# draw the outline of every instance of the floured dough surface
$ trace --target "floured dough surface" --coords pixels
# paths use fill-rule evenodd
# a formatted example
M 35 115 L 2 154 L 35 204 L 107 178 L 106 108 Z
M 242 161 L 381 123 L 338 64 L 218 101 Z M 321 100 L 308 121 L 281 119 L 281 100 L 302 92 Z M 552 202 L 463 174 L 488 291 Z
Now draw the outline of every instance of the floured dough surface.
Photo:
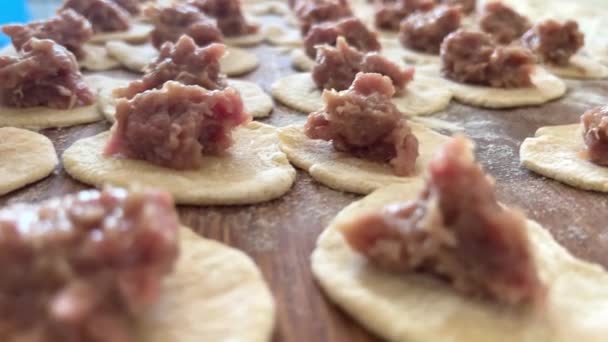
M 10 127 L 0 128 L 0 196 L 21 188 L 27 185 L 47 177 L 54 169 L 58 163 L 58 159 L 52 142 L 46 137 L 40 134 L 27 130 Z
M 157 188 L 171 193 L 178 204 L 205 205 L 235 205 L 259 203 L 277 198 L 289 191 L 295 179 L 296 172 L 278 145 L 276 128 L 252 121 L 248 126 L 236 129 L 233 135 L 235 143 L 224 156 L 208 156 L 204 158 L 203 166 L 199 169 L 182 171 L 158 166 L 148 162 L 117 157 L 105 157 L 102 153 L 109 136 L 109 131 L 95 136 L 79 140 L 66 150 L 63 156 L 64 167 L 71 176 L 85 183 L 100 187 L 106 184 L 127 187 L 137 185 Z
M 276 25 L 268 25 L 265 30 L 266 41 L 273 45 L 293 47 L 301 47 L 303 44 L 303 38 L 298 30 L 291 28 L 292 29 L 287 29 L 284 27 Z
M 608 78 L 608 67 L 590 57 L 579 54 L 576 54 L 570 60 L 570 64 L 566 66 L 543 65 L 547 70 L 557 76 L 565 78 L 576 79 L 601 79 Z
M 362 194 L 367 194 L 379 188 L 396 183 L 407 184 L 420 182 L 428 163 L 433 156 L 437 148 L 447 141 L 448 137 L 435 132 L 419 124 L 409 122 L 413 132 L 419 141 L 419 156 L 416 162 L 416 170 L 414 175 L 406 177 L 396 176 L 389 165 L 354 157 L 348 154 L 335 151 L 331 142 L 310 139 L 304 134 L 302 126 L 289 126 L 281 129 L 279 135 L 282 150 L 286 153 L 290 161 L 298 167 L 307 171 L 314 179 L 331 188 L 338 190 Z
M 259 270 L 250 257 L 240 251 L 217 242 L 202 238 L 186 228 L 180 228 L 180 254 L 173 273 L 166 280 L 159 300 L 142 319 L 137 326 L 137 341 L 148 342 L 159 342 L 176 341 L 183 342 L 222 341 L 265 342 L 270 340 L 274 325 L 275 310 L 273 298 Z
M 393 55 L 398 55 L 402 60 L 404 62 L 408 64 L 419 65 L 432 64 L 437 65 L 441 64 L 440 56 L 438 55 L 430 54 L 409 49 L 402 46 L 398 39 L 398 34 L 396 33 L 383 31 L 380 35 L 380 40 L 383 50 L 391 50 Z
M 314 67 L 316 65 L 315 61 L 306 54 L 302 48 L 292 49 L 291 54 L 292 66 L 296 69 L 300 71 L 311 71 Z
M 132 71 L 141 73 L 147 65 L 158 57 L 158 51 L 150 44 L 134 45 L 119 41 L 110 41 L 105 44 L 109 54 L 126 68 Z M 238 76 L 255 70 L 259 64 L 259 60 L 256 55 L 246 50 L 240 48 L 227 46 L 226 54 L 220 61 L 221 71 L 229 76 Z
M 579 124 L 572 124 L 539 128 L 534 137 L 525 139 L 520 148 L 520 157 L 523 166 L 542 175 L 581 189 L 608 192 L 608 168 L 593 163 L 584 157 L 586 149 L 582 136 Z
M 97 103 L 91 105 L 67 110 L 60 110 L 44 107 L 20 108 L 4 107 L 0 106 L 0 127 L 8 126 L 35 129 L 40 129 L 58 127 L 65 127 L 100 121 L 102 117 Z M 85 76 L 85 80 L 90 87 L 96 92 L 114 83 L 112 78 L 99 75 L 93 75 L 89 76 Z
M 425 115 L 434 113 L 445 109 L 448 105 L 452 97 L 452 92 L 440 78 L 422 74 L 418 74 L 407 86 L 403 93 L 396 94 L 393 101 L 401 111 L 408 115 Z M 299 73 L 282 78 L 276 81 L 272 86 L 272 95 L 279 101 L 292 108 L 307 114 L 323 108 L 324 104 L 322 97 L 322 92 L 313 81 L 310 73 Z
M 232 87 L 240 93 L 244 103 L 245 110 L 255 118 L 260 118 L 269 116 L 273 109 L 273 102 L 271 97 L 264 92 L 262 88 L 253 82 L 229 79 L 228 86 Z M 120 87 L 126 86 L 130 80 L 113 79 L 113 84 L 107 84 L 99 93 L 98 98 L 99 108 L 106 119 L 110 122 L 114 122 L 116 99 L 113 95 L 113 90 Z
M 82 47 L 86 54 L 84 58 L 78 61 L 81 68 L 93 71 L 101 71 L 108 70 L 120 67 L 120 63 L 115 59 L 109 55 L 105 47 L 97 45 L 90 44 L 86 44 Z
M 265 40 L 264 32 L 261 28 L 258 32 L 252 34 L 237 36 L 229 37 L 225 37 L 224 40 L 227 45 L 238 46 L 246 47 L 259 44 Z
M 123 41 L 133 43 L 142 43 L 146 41 L 154 28 L 153 25 L 147 23 L 132 21 L 130 29 L 126 31 L 121 31 L 105 33 L 99 33 L 94 35 L 89 41 L 91 43 L 98 44 L 102 44 L 108 41 Z
M 532 75 L 532 81 L 535 87 L 517 88 L 511 89 L 487 87 L 455 82 L 444 78 L 445 82 L 452 91 L 456 99 L 463 103 L 478 107 L 489 108 L 511 108 L 540 105 L 562 97 L 566 93 L 567 89 L 566 84 L 560 79 L 541 67 L 537 67 Z
M 533 221 L 528 221 L 528 230 L 541 278 L 549 288 L 546 309 L 537 311 L 511 309 L 494 303 L 465 297 L 443 282 L 429 276 L 417 274 L 399 275 L 380 270 L 349 247 L 338 230 L 339 226 L 370 210 L 376 210 L 387 204 L 416 198 L 422 187 L 421 182 L 403 185 L 397 185 L 382 189 L 344 209 L 321 235 L 312 256 L 312 271 L 328 297 L 362 325 L 379 336 L 389 341 L 410 342 L 512 342 L 533 342 L 544 341 L 561 342 L 584 341 L 597 342 L 604 341 L 608 333 L 608 275 L 600 266 L 587 263 L 577 259 L 570 254 L 553 239 L 550 233 Z
M 288 15 L 291 11 L 286 1 L 268 0 L 264 1 L 251 1 L 253 2 L 245 1 L 242 2 L 245 12 L 255 15 L 259 16 L 264 15 Z

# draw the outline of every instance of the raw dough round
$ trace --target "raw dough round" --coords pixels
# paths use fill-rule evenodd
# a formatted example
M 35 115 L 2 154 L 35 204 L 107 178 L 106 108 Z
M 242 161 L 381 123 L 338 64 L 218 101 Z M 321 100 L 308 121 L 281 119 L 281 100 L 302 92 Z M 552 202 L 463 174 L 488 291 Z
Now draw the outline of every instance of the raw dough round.
M 547 70 L 557 76 L 572 79 L 601 79 L 608 78 L 608 67 L 595 60 L 592 58 L 579 54 L 572 56 L 569 65 L 563 66 L 543 65 Z
M 259 44 L 265 40 L 265 36 L 261 28 L 257 33 L 239 36 L 229 37 L 225 37 L 224 40 L 227 45 L 246 47 Z
M 137 341 L 154 342 L 178 341 L 183 342 L 216 341 L 232 341 L 265 342 L 270 340 L 274 325 L 275 310 L 273 297 L 259 270 L 252 260 L 243 252 L 214 241 L 202 238 L 186 228 L 180 230 L 180 254 L 173 273 L 166 279 L 159 301 L 142 318 L 137 327 Z
M 600 266 L 587 263 L 577 259 L 570 254 L 552 238 L 551 234 L 533 221 L 528 221 L 529 234 L 536 258 L 541 277 L 549 289 L 545 311 L 535 313 L 530 310 L 513 310 L 487 301 L 477 300 L 463 296 L 441 281 L 421 274 L 399 275 L 383 271 L 368 263 L 364 257 L 356 253 L 347 245 L 338 229 L 341 223 L 346 222 L 369 210 L 376 210 L 387 204 L 416 198 L 422 187 L 421 182 L 404 185 L 397 185 L 382 189 L 344 209 L 321 235 L 312 256 L 312 267 L 313 273 L 329 298 L 369 330 L 389 341 L 410 342 L 440 341 L 445 342 L 536 342 L 541 341 L 564 342 L 580 341 L 591 342 L 605 341 L 608 331 L 608 275 Z
M 296 70 L 303 71 L 311 71 L 317 63 L 305 53 L 303 49 L 299 48 L 291 50 L 291 55 L 292 65 Z
M 310 139 L 306 137 L 301 126 L 289 126 L 281 129 L 279 135 L 282 150 L 286 153 L 290 161 L 298 167 L 307 171 L 314 179 L 331 188 L 338 190 L 362 194 L 367 194 L 379 188 L 396 183 L 406 184 L 419 182 L 423 177 L 427 164 L 433 156 L 437 148 L 447 141 L 448 137 L 435 132 L 419 124 L 409 122 L 413 132 L 419 141 L 419 156 L 416 162 L 416 171 L 413 176 L 401 177 L 395 175 L 390 165 L 370 161 L 354 157 L 344 153 L 336 152 L 331 142 Z
M 273 102 L 271 97 L 267 94 L 257 84 L 247 81 L 235 80 L 229 79 L 228 84 L 240 93 L 244 103 L 245 110 L 255 118 L 261 118 L 269 116 L 273 108 Z M 115 108 L 116 100 L 113 95 L 113 90 L 120 87 L 126 86 L 130 80 L 122 80 L 116 79 L 113 86 L 106 86 L 100 91 L 98 96 L 99 108 L 106 119 L 110 122 L 114 122 Z
M 105 33 L 99 33 L 94 35 L 89 41 L 91 43 L 102 44 L 108 41 L 114 41 L 112 40 L 123 41 L 133 43 L 142 43 L 148 40 L 150 34 L 154 28 L 153 25 L 145 23 L 139 22 L 132 22 L 130 30 L 125 31 L 121 31 Z
M 103 46 L 96 45 L 90 44 L 86 44 L 82 46 L 86 54 L 84 58 L 78 61 L 80 68 L 89 70 L 94 71 L 103 71 L 113 69 L 120 67 L 120 63 L 109 55 L 107 49 Z
M 510 108 L 539 105 L 543 104 L 561 97 L 566 93 L 567 89 L 566 84 L 560 79 L 541 67 L 537 67 L 532 75 L 532 81 L 535 87 L 518 88 L 510 89 L 487 87 L 455 82 L 444 78 L 445 83 L 452 91 L 455 98 L 459 101 L 463 103 L 478 107 L 489 108 Z M 435 74 L 439 74 L 439 70 L 436 70 Z
M 161 167 L 145 161 L 103 156 L 102 152 L 109 137 L 109 131 L 98 135 L 80 140 L 67 149 L 63 155 L 64 169 L 73 177 L 85 183 L 100 187 L 106 184 L 126 187 L 138 185 L 158 188 L 171 193 L 178 204 L 205 205 L 231 205 L 252 204 L 268 201 L 284 195 L 291 187 L 295 179 L 296 172 L 278 145 L 276 128 L 252 121 L 248 126 L 239 128 L 233 134 L 235 143 L 225 156 L 207 156 L 201 169 L 182 171 Z
M 0 107 L 0 127 L 10 126 L 28 128 L 36 130 L 40 129 L 56 127 L 65 127 L 95 122 L 103 119 L 97 104 L 66 110 L 60 110 L 43 107 L 35 107 L 22 109 L 9 107 Z M 86 83 L 98 92 L 109 84 L 113 85 L 113 79 L 105 76 L 97 75 L 85 76 Z
M 573 124 L 539 128 L 534 137 L 525 139 L 520 148 L 520 157 L 523 166 L 542 175 L 581 189 L 608 192 L 608 168 L 593 163 L 582 156 L 586 149 L 582 136 L 579 124 Z
M 303 44 L 303 39 L 299 31 L 295 29 L 286 29 L 285 27 L 274 25 L 268 25 L 265 30 L 265 34 L 267 42 L 273 45 L 281 46 L 296 47 L 301 47 Z
M 391 50 L 395 55 L 399 55 L 402 60 L 407 64 L 419 65 L 432 64 L 437 65 L 441 63 L 440 57 L 441 56 L 417 51 L 406 48 L 402 46 L 398 39 L 398 34 L 390 32 L 389 33 L 383 32 L 380 39 L 381 44 L 384 50 Z
M 448 105 L 453 95 L 450 90 L 441 79 L 434 77 L 421 74 L 417 74 L 414 79 L 407 86 L 404 94 L 396 94 L 393 101 L 401 111 L 410 116 L 419 115 L 428 115 L 445 109 Z M 298 73 L 277 80 L 272 86 L 272 95 L 279 101 L 292 108 L 307 114 L 323 108 L 324 104 L 322 97 L 322 93 L 313 81 L 310 73 Z
M 126 68 L 135 72 L 141 73 L 148 64 L 158 57 L 158 51 L 151 44 L 133 45 L 120 41 L 110 41 L 105 44 L 109 54 Z M 256 55 L 246 50 L 235 47 L 227 46 L 226 50 L 226 54 L 220 61 L 221 71 L 229 76 L 238 76 L 255 70 L 259 64 L 259 60 Z
M 10 127 L 0 128 L 0 180 L 0 196 L 18 189 L 46 177 L 53 172 L 58 163 L 58 159 L 52 142 L 46 137 L 40 134 L 30 131 L 22 129 Z

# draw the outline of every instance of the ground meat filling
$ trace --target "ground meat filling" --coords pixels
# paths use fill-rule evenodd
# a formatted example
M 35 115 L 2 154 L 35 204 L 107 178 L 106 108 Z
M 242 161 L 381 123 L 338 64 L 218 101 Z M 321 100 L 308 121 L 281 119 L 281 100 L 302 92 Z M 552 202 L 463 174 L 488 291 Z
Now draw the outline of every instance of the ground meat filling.
M 568 65 L 570 59 L 584 44 L 584 34 L 580 32 L 577 22 L 571 20 L 561 23 L 552 19 L 548 19 L 537 24 L 525 34 L 522 39 L 523 43 L 533 51 L 543 62 L 561 66 Z
M 500 2 L 489 2 L 483 8 L 479 23 L 480 27 L 483 31 L 492 35 L 497 42 L 501 44 L 508 44 L 515 40 L 519 39 L 531 26 L 530 22 L 526 17 L 521 15 L 510 7 Z
M 418 156 L 418 140 L 413 134 L 403 115 L 390 100 L 395 91 L 390 79 L 379 74 L 365 73 L 359 73 L 349 89 L 341 92 L 331 91 L 324 91 L 323 97 L 326 104 L 325 108 L 310 114 L 305 126 L 305 133 L 309 138 L 331 141 L 337 151 L 348 153 L 360 158 L 390 164 L 397 175 L 404 176 L 411 175 L 415 170 L 415 163 Z
M 437 6 L 434 10 L 426 12 L 416 13 L 409 16 L 401 23 L 399 37 L 401 44 L 408 48 L 419 51 L 432 54 L 439 54 L 441 44 L 446 36 L 460 27 L 462 14 L 458 7 L 441 6 Z
M 33 22 L 25 25 L 7 25 L 2 27 L 2 31 L 11 38 L 12 43 L 16 50 L 21 50 L 22 46 L 32 38 L 45 39 L 49 39 L 65 47 L 79 58 L 83 58 L 85 54 L 82 48 L 83 44 L 93 36 L 93 30 L 91 25 L 88 20 L 71 9 L 67 9 L 58 13 L 56 16 L 44 21 Z
M 18 57 L 6 56 L 0 56 L 0 98 L 2 105 L 11 107 L 24 108 L 41 106 L 58 109 L 70 109 L 75 107 L 93 104 L 95 100 L 95 95 L 84 81 L 77 62 L 75 56 L 65 48 L 50 40 L 39 40 L 32 37 L 22 48 Z
M 111 0 L 66 0 L 60 10 L 71 9 L 85 17 L 91 24 L 95 33 L 105 32 L 125 31 L 130 28 L 130 17 L 128 12 Z
M 35 205 L 19 204 L 0 209 L 0 266 L 3 270 L 0 285 L 0 316 L 2 320 L 2 339 L 6 341 L 129 342 L 134 319 L 158 299 L 162 280 L 172 269 L 178 254 L 178 220 L 171 195 L 157 191 L 127 191 L 120 189 L 107 189 L 100 191 L 93 190 L 46 201 Z
M 353 16 L 353 13 L 347 1 L 348 0 L 308 0 L 296 2 L 294 9 L 296 17 L 298 18 L 302 34 L 302 35 L 306 35 L 311 28 L 315 24 L 331 21 L 336 21 L 343 18 Z
M 431 10 L 435 5 L 434 0 L 399 0 L 395 1 L 382 1 L 377 5 L 374 18 L 376 27 L 384 30 L 397 31 L 400 29 L 400 25 L 403 19 L 417 11 L 421 11 L 423 12 Z
M 350 87 L 354 80 L 357 72 L 373 73 L 377 73 L 388 76 L 397 90 L 403 90 L 409 81 L 411 81 L 414 75 L 414 68 L 401 68 L 401 67 L 375 52 L 363 53 L 349 46 L 343 37 L 339 37 L 335 47 L 325 45 L 318 48 L 316 64 L 312 71 L 312 79 L 319 88 L 326 89 L 344 90 Z
M 133 15 L 138 15 L 141 11 L 141 4 L 144 0 L 111 0 L 115 3 L 128 12 Z
M 132 98 L 136 95 L 150 89 L 159 89 L 168 81 L 172 80 L 187 85 L 197 85 L 210 90 L 223 89 L 226 85 L 226 76 L 221 73 L 219 61 L 225 52 L 225 46 L 221 44 L 212 44 L 200 49 L 189 36 L 184 36 L 175 44 L 168 42 L 163 45 L 158 58 L 148 66 L 146 74 L 140 79 L 132 82 L 127 87 L 115 89 L 114 95 L 118 97 Z
M 417 200 L 389 205 L 376 212 L 368 214 L 340 227 L 346 240 L 352 248 L 366 256 L 371 262 L 388 271 L 401 273 L 418 272 L 434 275 L 447 282 L 457 290 L 469 295 L 489 298 L 501 302 L 514 305 L 541 302 L 546 290 L 539 277 L 526 231 L 526 217 L 518 211 L 502 207 L 496 200 L 493 180 L 484 173 L 480 165 L 474 159 L 470 144 L 464 137 L 453 139 L 442 148 L 429 165 L 426 188 Z
M 232 133 L 234 128 L 249 121 L 250 117 L 244 110 L 243 102 L 238 92 L 232 88 L 210 91 L 198 86 L 188 86 L 172 81 L 166 83 L 162 89 L 148 91 L 137 95 L 131 100 L 122 99 L 118 101 L 116 111 L 116 122 L 110 139 L 105 149 L 105 156 L 120 155 L 127 158 L 144 160 L 162 166 L 175 169 L 196 169 L 202 165 L 204 155 L 221 155 L 233 144 Z
M 590 160 L 595 163 L 602 166 L 608 166 L 608 106 L 604 106 L 602 107 L 597 107 L 587 111 L 581 116 L 581 120 L 583 131 L 583 138 L 586 145 Z
M 259 29 L 258 25 L 253 25 L 247 22 L 242 12 L 240 0 L 189 0 L 188 3 L 204 12 L 206 14 L 216 19 L 217 21 L 217 25 L 223 34 L 228 37 L 246 35 L 256 33 Z
M 439 0 L 439 4 L 440 3 L 452 6 L 460 6 L 462 12 L 467 14 L 471 13 L 475 10 L 476 6 L 476 0 Z
M 497 46 L 490 35 L 480 32 L 460 30 L 449 35 L 444 41 L 441 48 L 442 72 L 448 78 L 458 82 L 502 88 L 516 88 L 532 86 L 531 74 L 535 66 L 535 57 L 529 50 L 516 46 Z
M 376 33 L 369 30 L 359 19 L 352 17 L 335 22 L 331 22 L 314 25 L 309 31 L 304 40 L 305 49 L 308 56 L 314 59 L 316 56 L 316 46 L 325 44 L 335 46 L 338 36 L 344 37 L 348 44 L 359 50 L 364 52 L 377 51 L 381 49 Z
M 169 7 L 147 7 L 144 12 L 145 16 L 152 22 L 155 27 L 150 36 L 152 44 L 158 49 L 166 42 L 176 42 L 183 35 L 188 35 L 200 46 L 205 46 L 214 43 L 220 43 L 224 40 L 223 35 L 217 26 L 215 20 L 208 17 L 202 13 L 195 7 L 183 4 L 177 4 Z

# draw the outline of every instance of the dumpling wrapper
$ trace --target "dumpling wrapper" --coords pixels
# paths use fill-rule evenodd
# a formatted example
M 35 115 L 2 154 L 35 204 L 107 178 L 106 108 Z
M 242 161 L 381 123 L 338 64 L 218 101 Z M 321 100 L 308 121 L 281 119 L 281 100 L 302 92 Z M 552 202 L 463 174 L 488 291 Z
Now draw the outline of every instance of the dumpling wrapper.
M 155 165 L 146 161 L 122 158 L 117 156 L 105 157 L 102 152 L 109 138 L 109 131 L 98 135 L 80 140 L 67 149 L 63 155 L 63 161 L 66 172 L 76 179 L 100 188 L 106 184 L 124 187 L 135 186 L 153 187 L 172 193 L 177 204 L 204 205 L 236 205 L 260 203 L 280 197 L 289 191 L 295 179 L 296 171 L 290 164 L 286 156 L 279 148 L 276 128 L 253 121 L 245 127 L 237 128 L 232 135 L 236 141 L 224 156 L 206 156 L 201 167 L 195 170 L 176 170 Z
M 384 188 L 345 208 L 319 237 L 316 248 L 312 255 L 312 272 L 329 298 L 363 326 L 384 339 L 397 342 L 511 342 L 536 342 L 540 341 L 563 342 L 581 341 L 590 342 L 605 341 L 608 333 L 608 274 L 598 265 L 591 264 L 577 259 L 555 241 L 549 232 L 533 221 L 528 221 L 528 230 L 541 278 L 549 288 L 546 309 L 535 313 L 530 310 L 517 310 L 488 301 L 478 300 L 462 295 L 444 282 L 431 276 L 413 273 L 400 275 L 381 270 L 367 261 L 365 257 L 353 251 L 337 229 L 344 222 L 349 221 L 370 210 L 376 210 L 387 204 L 415 199 L 424 186 L 421 182 Z
M 120 31 L 103 33 L 98 33 L 93 36 L 89 41 L 89 43 L 99 44 L 103 44 L 108 41 L 123 41 L 133 43 L 142 43 L 148 40 L 149 35 L 153 31 L 154 27 L 153 25 L 147 23 L 132 21 L 131 26 L 128 30 L 124 31 Z
M 224 36 L 224 40 L 227 45 L 235 46 L 246 47 L 259 44 L 265 40 L 265 36 L 263 31 L 260 27 L 260 30 L 256 33 L 239 36 L 230 36 L 232 37 Z
M 444 109 L 448 106 L 453 95 L 451 91 L 440 78 L 420 74 L 416 74 L 413 80 L 408 83 L 403 93 L 398 93 L 393 97 L 393 101 L 399 110 L 410 116 L 419 115 L 426 115 L 438 112 Z M 307 114 L 323 108 L 325 104 L 322 98 L 322 92 L 313 81 L 310 73 L 298 73 L 277 80 L 272 86 L 272 95 L 279 101 L 292 108 Z
M 292 65 L 296 70 L 303 71 L 310 71 L 316 66 L 316 62 L 305 53 L 303 49 L 298 48 L 291 51 L 291 57 Z
M 274 25 L 268 25 L 265 30 L 266 41 L 271 45 L 293 47 L 299 47 L 303 46 L 303 38 L 298 30 L 294 29 L 286 29 L 285 27 Z
M 259 270 L 250 257 L 238 250 L 217 242 L 199 236 L 187 228 L 180 228 L 180 254 L 173 272 L 165 280 L 159 301 L 151 307 L 137 323 L 136 341 L 149 342 L 164 342 L 171 341 L 188 342 L 211 341 L 232 341 L 265 342 L 270 340 L 274 326 L 275 310 L 273 297 Z
M 58 160 L 56 152 L 52 143 L 48 138 L 40 134 L 27 130 L 10 127 L 0 128 L 0 180 L 0 196 L 21 188 L 44 178 L 51 174 L 58 164 Z
M 396 176 L 388 163 L 379 163 L 355 157 L 346 153 L 336 152 L 331 142 L 311 139 L 304 134 L 302 126 L 290 126 L 280 129 L 279 135 L 281 148 L 287 155 L 290 161 L 296 166 L 307 171 L 317 181 L 331 188 L 342 191 L 363 194 L 367 194 L 379 188 L 396 183 L 406 184 L 419 182 L 423 177 L 427 165 L 435 153 L 437 148 L 447 141 L 448 137 L 435 132 L 422 125 L 410 122 L 410 126 L 419 142 L 419 156 L 416 162 L 416 170 L 414 175 L 405 177 Z
M 586 149 L 581 132 L 580 124 L 570 124 L 557 126 L 543 127 L 537 130 L 535 137 L 525 139 L 520 148 L 520 156 L 522 165 L 532 171 L 580 189 L 597 191 L 608 192 L 608 167 L 597 165 L 584 157 Z
M 262 88 L 253 82 L 229 79 L 228 86 L 232 87 L 240 93 L 244 103 L 245 111 L 255 118 L 260 118 L 269 116 L 273 109 L 273 102 L 271 97 L 264 92 Z M 99 107 L 106 120 L 113 123 L 115 120 L 115 111 L 116 99 L 113 95 L 114 89 L 125 86 L 131 81 L 128 80 L 115 80 L 115 85 L 112 87 L 106 87 L 100 91 L 98 97 Z
M 287 3 L 283 1 L 271 0 L 265 0 L 263 1 L 242 1 L 245 12 L 255 15 L 259 16 L 266 15 L 288 15 L 291 11 Z
M 158 51 L 151 44 L 133 45 L 119 41 L 110 41 L 106 43 L 107 52 L 126 68 L 131 71 L 142 73 L 144 68 L 151 62 L 158 57 Z M 245 74 L 254 70 L 259 66 L 259 58 L 254 54 L 248 51 L 235 47 L 227 46 L 226 53 L 224 57 L 220 60 L 221 71 L 229 76 L 237 76 Z
M 570 79 L 601 79 L 608 78 L 608 67 L 590 57 L 578 54 L 571 57 L 569 65 L 565 66 L 558 66 L 547 64 L 543 65 L 547 70 L 557 76 Z
M 65 127 L 72 126 L 99 121 L 103 119 L 97 102 L 93 104 L 66 110 L 60 110 L 46 107 L 18 108 L 0 106 L 0 127 L 9 126 L 27 128 L 37 130 L 46 128 Z M 114 80 L 109 77 L 98 75 L 84 76 L 86 82 L 92 89 L 96 93 L 105 88 L 113 86 Z
M 561 97 L 567 92 L 567 85 L 559 78 L 550 73 L 544 68 L 537 66 L 534 70 L 531 76 L 533 87 L 517 88 L 497 88 L 456 82 L 443 77 L 446 86 L 452 90 L 455 99 L 463 103 L 478 107 L 499 109 L 541 105 Z M 417 69 L 420 74 L 424 74 L 436 76 L 440 76 L 440 67 L 428 65 Z
M 438 65 L 442 63 L 439 55 L 416 51 L 402 46 L 398 39 L 398 34 L 384 31 L 380 36 L 380 41 L 383 49 L 391 50 L 403 60 L 406 64 L 421 65 L 431 64 L 432 65 Z

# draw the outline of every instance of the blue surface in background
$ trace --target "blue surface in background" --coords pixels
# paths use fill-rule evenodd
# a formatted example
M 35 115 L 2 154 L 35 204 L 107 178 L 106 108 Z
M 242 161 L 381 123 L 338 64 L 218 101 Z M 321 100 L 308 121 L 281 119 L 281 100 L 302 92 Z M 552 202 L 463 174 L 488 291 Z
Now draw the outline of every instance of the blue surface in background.
M 27 4 L 25 0 L 0 0 L 0 25 L 11 23 L 22 23 L 27 22 L 30 18 L 30 12 L 28 8 Z M 5 46 L 11 41 L 4 34 L 0 34 L 0 46 Z

